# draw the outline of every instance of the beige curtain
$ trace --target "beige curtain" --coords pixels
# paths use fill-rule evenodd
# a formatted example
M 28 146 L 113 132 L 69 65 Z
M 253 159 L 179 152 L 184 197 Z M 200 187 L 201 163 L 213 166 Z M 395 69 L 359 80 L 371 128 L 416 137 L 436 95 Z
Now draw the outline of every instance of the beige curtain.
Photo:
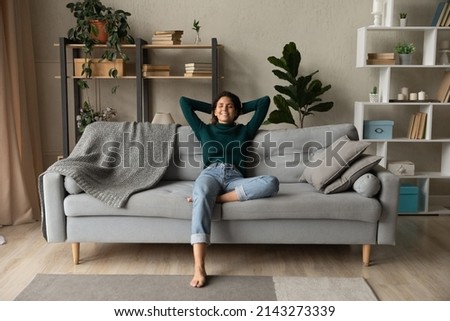
M 28 0 L 0 0 L 0 147 L 0 225 L 14 225 L 36 221 L 39 217 L 39 202 L 37 190 L 37 177 L 42 170 L 42 160 L 40 144 L 38 105 L 31 28 L 31 21 Z

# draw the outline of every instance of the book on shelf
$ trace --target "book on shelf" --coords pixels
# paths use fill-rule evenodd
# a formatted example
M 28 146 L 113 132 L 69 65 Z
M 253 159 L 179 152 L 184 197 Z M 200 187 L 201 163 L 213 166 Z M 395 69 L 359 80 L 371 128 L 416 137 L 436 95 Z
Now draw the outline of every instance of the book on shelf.
M 190 72 L 185 72 L 184 75 L 186 77 L 210 77 L 213 75 L 210 73 L 206 73 Z
M 447 21 L 449 17 L 450 13 L 450 4 L 448 0 L 447 3 L 445 5 L 445 10 L 443 10 L 443 14 L 441 15 L 441 19 L 440 19 L 438 27 L 439 26 L 443 27 L 447 26 Z
M 170 76 L 170 72 L 169 70 L 163 71 L 165 70 L 155 70 L 153 71 L 143 71 L 143 77 L 160 76 Z
M 444 103 L 449 102 L 450 90 L 450 71 L 446 71 L 439 87 L 437 93 L 436 97 L 439 102 Z
M 212 68 L 210 67 L 185 67 L 185 70 L 188 71 L 212 71 Z
M 433 15 L 431 26 L 438 26 L 436 27 L 442 26 L 446 26 L 447 19 L 449 15 L 450 6 L 449 5 L 449 1 L 442 1 L 437 4 L 434 16 Z
M 189 63 L 185 63 L 185 75 L 186 77 L 199 76 L 211 76 L 212 74 L 212 63 L 198 62 L 193 62 Z
M 450 5 L 449 3 L 448 8 L 447 17 L 445 21 L 445 22 L 442 23 L 441 26 L 446 27 L 450 26 Z
M 185 77 L 194 77 L 198 76 L 203 77 L 207 77 L 212 76 L 212 72 L 210 71 L 186 71 L 184 74 Z
M 425 138 L 425 134 L 426 122 L 427 114 L 423 112 L 420 112 L 419 115 L 419 126 L 416 137 L 414 138 L 419 139 L 423 139 Z
M 169 71 L 170 69 L 170 65 L 159 65 L 143 64 L 142 69 L 142 71 Z
M 383 52 L 385 53 L 368 53 L 368 56 L 366 61 L 367 65 L 394 65 L 395 63 L 395 53 L 387 52 Z
M 174 35 L 174 34 L 182 36 L 181 35 L 185 32 L 182 30 L 165 30 L 163 31 L 155 31 L 154 35 L 168 35 L 166 34 Z
M 413 135 L 412 133 L 413 131 L 415 119 L 416 115 L 414 114 L 413 113 L 410 117 L 410 119 L 408 129 L 407 138 L 411 139 Z
M 179 45 L 181 44 L 181 40 L 158 40 L 152 39 L 152 45 Z
M 395 65 L 395 59 L 367 59 L 366 64 L 369 65 Z
M 190 67 L 191 68 L 212 68 L 212 63 L 200 62 L 193 62 L 191 63 L 186 63 L 185 66 L 186 68 Z
M 167 30 L 165 31 L 157 31 L 153 34 L 152 39 L 152 44 L 157 45 L 177 45 L 181 44 L 181 39 L 183 34 L 183 30 Z
M 142 67 L 143 77 L 158 76 L 170 76 L 170 65 L 158 65 L 144 64 Z
M 395 53 L 393 52 L 385 52 L 381 53 L 368 53 L 368 59 L 395 59 Z
M 410 139 L 421 139 L 425 138 L 426 123 L 427 115 L 427 114 L 423 112 L 419 112 L 411 115 L 409 124 L 408 133 L 407 137 Z

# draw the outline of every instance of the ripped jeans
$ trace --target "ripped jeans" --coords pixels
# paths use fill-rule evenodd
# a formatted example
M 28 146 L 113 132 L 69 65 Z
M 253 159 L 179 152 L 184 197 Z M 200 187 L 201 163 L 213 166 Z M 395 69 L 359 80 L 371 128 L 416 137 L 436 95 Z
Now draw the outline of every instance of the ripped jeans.
M 237 193 L 239 201 L 243 201 L 273 196 L 277 194 L 279 189 L 279 182 L 277 178 L 273 176 L 264 175 L 255 177 L 244 178 L 240 171 L 235 168 L 232 164 L 214 163 L 203 170 L 196 180 L 193 189 L 193 200 L 192 223 L 191 244 L 200 243 L 210 243 L 210 237 L 212 213 L 216 200 L 217 196 L 234 190 Z

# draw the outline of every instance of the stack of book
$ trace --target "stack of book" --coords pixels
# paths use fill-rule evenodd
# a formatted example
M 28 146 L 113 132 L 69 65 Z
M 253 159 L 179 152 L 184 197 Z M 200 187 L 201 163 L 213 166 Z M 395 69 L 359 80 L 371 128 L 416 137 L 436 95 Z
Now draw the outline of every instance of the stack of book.
M 143 77 L 160 76 L 170 76 L 170 66 L 168 65 L 156 65 L 144 64 L 142 68 Z
M 212 76 L 212 65 L 211 63 L 193 62 L 191 63 L 186 63 L 185 66 L 185 72 L 184 76 L 188 77 L 203 76 L 203 77 L 208 76 Z
M 183 32 L 182 30 L 169 30 L 167 31 L 157 31 L 153 34 L 152 39 L 152 44 L 157 45 L 180 45 Z
M 427 114 L 423 112 L 419 112 L 412 115 L 411 116 L 408 131 L 408 138 L 411 139 L 421 139 L 425 138 L 426 121 L 427 115 Z
M 432 21 L 431 26 L 443 27 L 447 27 L 450 26 L 450 1 L 442 1 L 437 4 L 437 6 Z
M 394 65 L 395 63 L 395 53 L 368 53 L 368 57 L 367 62 L 366 60 L 367 65 Z

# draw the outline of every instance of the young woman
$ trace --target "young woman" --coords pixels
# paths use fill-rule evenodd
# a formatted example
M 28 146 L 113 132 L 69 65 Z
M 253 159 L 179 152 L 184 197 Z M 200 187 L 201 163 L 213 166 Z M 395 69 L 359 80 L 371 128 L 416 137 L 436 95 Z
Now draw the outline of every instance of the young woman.
M 271 176 L 261 176 L 249 178 L 244 178 L 245 172 L 246 149 L 256 134 L 268 111 L 270 100 L 267 96 L 242 104 L 238 96 L 229 92 L 221 92 L 212 104 L 184 97 L 180 97 L 180 105 L 185 117 L 201 144 L 202 148 L 204 168 L 194 184 L 192 197 L 187 198 L 193 205 L 191 242 L 193 246 L 194 264 L 194 275 L 190 284 L 194 287 L 203 287 L 206 283 L 207 274 L 205 268 L 206 249 L 210 242 L 211 219 L 213 208 L 216 202 L 221 203 L 237 201 L 243 201 L 272 196 L 278 193 L 279 183 L 278 178 Z M 250 112 L 254 112 L 253 118 L 245 125 L 234 123 L 240 114 L 244 114 Z M 210 124 L 205 124 L 197 115 L 195 111 L 211 113 L 212 119 Z

